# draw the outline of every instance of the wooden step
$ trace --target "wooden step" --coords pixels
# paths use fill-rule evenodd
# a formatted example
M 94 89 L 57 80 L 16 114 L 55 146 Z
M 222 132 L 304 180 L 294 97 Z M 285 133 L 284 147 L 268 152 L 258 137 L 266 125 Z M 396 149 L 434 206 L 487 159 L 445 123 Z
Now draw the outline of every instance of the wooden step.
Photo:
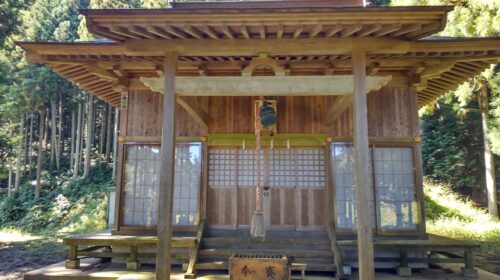
M 327 239 L 267 239 L 263 241 L 256 241 L 248 238 L 226 237 L 206 237 L 201 240 L 205 244 L 241 244 L 264 245 L 297 245 L 320 246 L 324 245 L 329 246 L 331 241 Z
M 290 238 L 303 240 L 308 239 L 328 239 L 328 235 L 326 231 L 297 231 L 293 230 L 287 231 L 273 231 L 271 230 L 266 232 L 266 239 L 290 239 Z M 231 230 L 226 230 L 208 229 L 205 235 L 207 237 L 221 237 L 230 238 L 234 237 L 245 238 L 250 238 L 250 233 L 249 229 Z
M 196 269 L 205 270 L 216 270 L 221 269 L 221 270 L 230 268 L 229 267 L 229 265 L 228 261 L 210 261 L 212 262 L 199 261 L 196 265 Z M 306 272 L 308 271 L 329 272 L 335 272 L 336 268 L 334 264 L 307 264 Z
M 199 261 L 196 265 L 196 269 L 203 270 L 211 270 L 224 269 L 228 269 L 229 267 L 229 265 L 227 261 L 221 261 L 203 262 Z
M 296 245 L 288 245 L 282 244 L 284 245 L 272 244 L 213 244 L 211 243 L 207 244 L 203 243 L 200 247 L 201 250 L 206 249 L 230 249 L 236 251 L 257 250 L 265 251 L 270 250 L 278 250 L 276 251 L 282 250 L 285 248 L 290 251 L 301 251 L 305 250 L 314 251 L 323 251 L 327 252 L 331 251 L 329 246 L 324 245 L 320 246 Z
M 260 249 L 249 249 L 241 250 L 227 249 L 223 249 L 217 248 L 219 249 L 203 249 L 199 251 L 199 256 L 223 256 L 230 257 L 234 253 L 243 253 L 256 254 L 260 253 L 273 254 L 283 254 L 289 257 L 294 257 L 317 258 L 333 258 L 333 255 L 331 251 L 306 250 L 280 249 L 268 249 L 264 250 Z

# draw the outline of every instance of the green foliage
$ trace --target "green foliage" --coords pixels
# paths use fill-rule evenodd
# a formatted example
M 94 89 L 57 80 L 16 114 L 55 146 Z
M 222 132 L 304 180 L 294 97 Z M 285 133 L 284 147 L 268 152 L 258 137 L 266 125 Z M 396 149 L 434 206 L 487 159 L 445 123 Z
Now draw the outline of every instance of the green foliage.
M 460 109 L 457 104 L 457 98 L 452 94 L 448 95 L 437 105 L 439 108 L 435 110 L 433 115 L 426 115 L 422 116 L 421 128 L 423 137 L 422 148 L 424 173 L 430 178 L 451 184 L 454 188 L 471 193 L 469 188 L 481 186 L 484 176 L 484 167 L 482 155 L 481 121 L 478 111 L 471 111 L 464 115 L 460 115 Z
M 500 255 L 500 220 L 489 215 L 485 209 L 475 207 L 471 200 L 453 191 L 449 185 L 435 183 L 429 180 L 425 180 L 424 186 L 425 198 L 425 206 L 427 222 L 427 232 L 462 240 L 470 240 L 482 242 L 482 253 L 496 256 Z
M 1 18 L 0 27 L 0 47 L 3 47 L 11 34 L 19 31 L 20 18 L 19 15 L 21 12 L 31 1 L 21 0 L 4 0 L 0 2 L 0 20 Z
M 9 198 L 5 197 L 0 202 L 0 228 L 13 228 L 32 233 L 57 232 L 59 233 L 82 232 L 104 229 L 107 203 L 106 196 L 106 189 L 115 185 L 110 178 L 110 168 L 94 167 L 92 171 L 93 176 L 87 179 L 72 180 L 71 175 L 63 173 L 56 176 L 47 172 L 43 173 L 43 182 L 44 186 L 40 201 L 35 202 L 32 181 L 27 181 L 21 186 L 20 191 Z

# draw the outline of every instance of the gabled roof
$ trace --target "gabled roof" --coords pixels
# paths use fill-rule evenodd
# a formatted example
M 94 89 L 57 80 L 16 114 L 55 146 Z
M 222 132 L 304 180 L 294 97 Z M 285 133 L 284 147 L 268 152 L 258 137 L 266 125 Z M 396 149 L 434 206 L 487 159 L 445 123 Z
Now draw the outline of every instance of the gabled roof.
M 223 3 L 193 3 L 177 4 L 174 8 L 153 10 L 133 9 L 84 10 L 80 12 L 86 16 L 87 26 L 90 32 L 100 36 L 118 41 L 145 39 L 183 40 L 188 39 L 241 39 L 264 38 L 299 38 L 316 37 L 320 38 L 341 37 L 383 37 L 398 38 L 408 40 L 418 39 L 443 30 L 446 23 L 446 15 L 452 8 L 448 6 L 402 7 L 333 7 L 317 5 L 299 6 L 284 8 L 269 8 L 264 5 L 257 8 L 255 2 L 232 3 L 235 7 L 227 8 L 231 3 L 225 3 L 226 8 L 219 8 Z M 271 3 L 285 3 L 289 1 L 284 1 Z M 336 1 L 326 1 L 331 3 Z
M 241 70 L 260 52 L 265 52 L 288 70 L 289 75 L 308 75 L 347 74 L 351 72 L 350 51 L 359 44 L 367 48 L 368 64 L 380 73 L 391 74 L 396 72 L 417 75 L 421 80 L 417 89 L 419 105 L 423 106 L 477 74 L 500 60 L 500 38 L 448 38 L 427 36 L 443 29 L 451 7 L 438 6 L 426 7 L 334 7 L 334 1 L 314 0 L 306 7 L 303 1 L 261 2 L 217 3 L 176 4 L 175 8 L 155 10 L 83 10 L 89 28 L 93 33 L 115 41 L 104 40 L 93 42 L 60 43 L 24 42 L 18 44 L 28 51 L 27 58 L 32 61 L 45 64 L 61 75 L 74 82 L 103 100 L 115 105 L 119 105 L 121 86 L 126 82 L 131 87 L 142 87 L 138 77 L 153 77 L 161 74 L 165 50 L 176 51 L 180 56 L 178 75 L 185 76 L 210 75 L 216 76 L 241 75 Z M 269 3 L 265 8 L 255 3 Z

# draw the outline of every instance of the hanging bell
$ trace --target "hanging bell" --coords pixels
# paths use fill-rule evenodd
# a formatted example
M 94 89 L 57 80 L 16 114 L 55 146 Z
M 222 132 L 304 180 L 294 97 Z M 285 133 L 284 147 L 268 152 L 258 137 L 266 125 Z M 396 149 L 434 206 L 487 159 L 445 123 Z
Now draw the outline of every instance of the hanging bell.
M 265 101 L 263 101 L 263 103 L 259 113 L 261 121 L 261 124 L 265 127 L 269 127 L 275 125 L 277 121 L 277 115 L 275 110 L 271 105 L 272 103 Z

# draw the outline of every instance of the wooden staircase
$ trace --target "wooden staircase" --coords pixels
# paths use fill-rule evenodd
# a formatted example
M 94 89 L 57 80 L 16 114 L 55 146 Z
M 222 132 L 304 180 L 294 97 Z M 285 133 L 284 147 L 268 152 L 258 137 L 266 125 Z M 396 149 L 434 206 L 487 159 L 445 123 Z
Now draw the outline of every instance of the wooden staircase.
M 265 241 L 254 241 L 249 236 L 248 231 L 227 231 L 209 230 L 205 236 L 201 241 L 196 269 L 205 270 L 220 270 L 228 269 L 230 256 L 235 253 L 250 253 L 254 254 L 259 253 L 286 255 L 293 263 L 303 263 L 307 265 L 307 271 L 335 272 L 336 268 L 327 233 L 321 232 L 269 232 Z

